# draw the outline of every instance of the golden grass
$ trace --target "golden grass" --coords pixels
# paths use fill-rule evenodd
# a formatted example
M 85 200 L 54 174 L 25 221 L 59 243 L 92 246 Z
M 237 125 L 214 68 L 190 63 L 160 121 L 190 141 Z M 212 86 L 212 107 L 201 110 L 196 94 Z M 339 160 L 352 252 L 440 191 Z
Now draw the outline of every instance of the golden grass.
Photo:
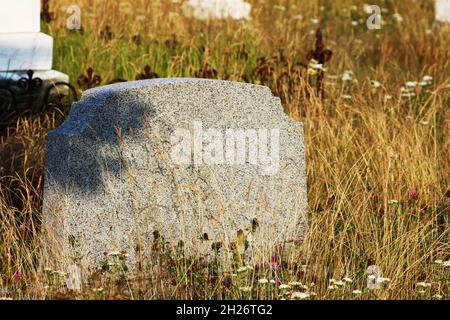
M 80 292 L 68 292 L 56 273 L 37 268 L 42 192 L 44 145 L 46 133 L 60 122 L 58 113 L 22 117 L 3 134 L 0 141 L 0 296 L 19 298 L 164 298 L 279 298 L 285 294 L 270 283 L 266 286 L 258 283 L 261 278 L 274 279 L 278 282 L 300 281 L 304 284 L 316 283 L 303 291 L 314 292 L 319 299 L 344 299 L 361 298 L 400 299 L 431 298 L 436 294 L 449 298 L 449 269 L 433 261 L 450 259 L 449 209 L 445 193 L 450 184 L 450 121 L 450 27 L 446 25 L 433 23 L 433 1 L 379 1 L 380 6 L 389 10 L 383 14 L 384 25 L 380 31 L 367 31 L 361 1 L 254 1 L 251 21 L 244 23 L 229 21 L 192 22 L 182 16 L 178 7 L 168 1 L 107 1 L 80 0 L 84 35 L 70 33 L 65 28 L 65 9 L 72 1 L 62 0 L 51 4 L 57 19 L 45 26 L 55 38 L 55 68 L 69 74 L 73 82 L 91 66 L 106 81 L 116 78 L 132 79 L 147 65 L 161 77 L 188 76 L 204 70 L 206 62 L 217 71 L 217 78 L 267 84 L 283 101 L 286 112 L 305 124 L 310 215 L 310 230 L 304 242 L 279 269 L 269 268 L 241 272 L 236 275 L 214 274 L 212 266 L 203 267 L 200 261 L 174 260 L 158 249 L 159 266 L 132 276 L 125 273 L 119 267 L 93 275 L 89 287 Z M 314 94 L 306 95 L 309 84 L 291 68 L 298 62 L 307 63 L 305 55 L 314 46 L 314 37 L 310 32 L 320 26 L 324 30 L 325 42 L 335 53 L 327 66 L 327 75 L 337 75 L 338 79 L 326 77 L 326 100 L 322 101 Z M 427 89 L 417 89 L 418 99 L 400 98 L 400 88 L 409 80 L 420 81 L 425 74 L 433 77 L 433 84 Z M 383 276 L 391 280 L 386 289 L 366 290 L 367 267 L 373 264 L 379 266 Z M 328 289 L 330 279 L 342 279 L 347 275 L 354 282 L 333 290 Z M 339 80 L 344 70 L 352 70 L 358 82 L 350 85 Z M 253 71 L 260 65 L 259 57 L 265 57 L 272 71 L 259 75 Z M 99 36 L 107 25 L 114 36 L 108 41 Z M 421 295 L 416 284 L 421 280 L 432 284 Z M 380 88 L 371 88 L 370 80 L 377 80 L 382 84 Z M 392 15 L 399 12 L 404 20 L 400 24 Z M 364 19 L 357 27 L 351 27 L 351 20 Z M 140 45 L 135 44 L 132 37 L 140 34 Z M 353 289 L 363 290 L 361 297 L 351 293 Z M 321 18 L 320 24 L 313 24 L 310 18 Z M 283 5 L 287 10 L 276 9 L 273 5 Z M 408 193 L 417 189 L 418 196 Z M 358 5 L 358 13 L 350 8 Z M 254 288 L 246 293 L 247 285 Z

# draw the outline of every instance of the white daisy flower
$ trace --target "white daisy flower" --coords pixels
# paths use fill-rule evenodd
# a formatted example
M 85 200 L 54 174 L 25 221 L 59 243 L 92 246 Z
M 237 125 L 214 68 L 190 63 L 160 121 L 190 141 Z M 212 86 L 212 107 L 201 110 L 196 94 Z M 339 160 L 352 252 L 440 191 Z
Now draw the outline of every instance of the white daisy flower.
M 431 287 L 431 283 L 423 282 L 418 282 L 416 285 L 416 286 L 424 288 Z
M 381 83 L 379 81 L 375 80 L 371 80 L 371 84 L 372 88 L 377 88 L 381 87 Z
M 296 299 L 302 299 L 300 300 L 306 299 L 310 297 L 310 294 L 301 292 L 294 292 L 291 294 L 291 298 Z
M 377 279 L 378 284 L 379 283 L 383 283 L 381 284 L 385 283 L 389 283 L 391 280 L 390 278 L 387 278 L 381 277 Z
M 393 17 L 396 21 L 400 23 L 403 22 L 404 19 L 403 18 L 399 13 L 395 13 L 393 16 Z
M 348 283 L 352 283 L 354 281 L 350 278 L 348 277 L 344 277 L 346 278 L 343 278 L 344 282 Z

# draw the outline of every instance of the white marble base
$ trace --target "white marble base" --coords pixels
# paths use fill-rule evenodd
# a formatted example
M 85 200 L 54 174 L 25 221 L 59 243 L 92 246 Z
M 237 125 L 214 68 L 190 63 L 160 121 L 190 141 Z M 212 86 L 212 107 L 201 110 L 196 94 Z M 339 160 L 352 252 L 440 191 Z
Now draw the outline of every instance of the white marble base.
M 40 0 L 0 0 L 0 33 L 16 33 L 18 32 L 35 33 L 40 31 Z
M 0 34 L 0 71 L 27 70 L 27 69 L 38 70 L 48 70 L 52 69 L 53 39 L 52 37 L 43 33 L 12 33 L 10 34 Z
M 449 22 L 450 24 L 450 0 L 436 0 L 436 20 L 438 21 L 445 22 Z

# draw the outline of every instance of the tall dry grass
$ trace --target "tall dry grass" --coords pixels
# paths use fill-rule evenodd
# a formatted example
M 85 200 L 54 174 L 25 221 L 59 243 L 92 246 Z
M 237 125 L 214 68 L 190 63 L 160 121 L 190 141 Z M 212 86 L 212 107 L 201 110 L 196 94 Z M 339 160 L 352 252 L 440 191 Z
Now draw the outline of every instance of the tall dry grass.
M 282 99 L 286 112 L 294 118 L 304 122 L 307 159 L 310 230 L 305 240 L 288 259 L 276 257 L 271 266 L 228 274 L 216 274 L 213 265 L 202 265 L 202 261 L 176 259 L 155 244 L 159 267 L 132 276 L 124 272 L 121 263 L 92 275 L 89 287 L 80 292 L 71 292 L 64 288 L 63 277 L 57 272 L 38 268 L 44 149 L 46 132 L 60 123 L 60 114 L 55 111 L 40 115 L 24 115 L 3 132 L 0 143 L 0 296 L 19 298 L 220 298 L 272 298 L 289 297 L 288 291 L 306 291 L 315 293 L 317 298 L 341 299 L 362 298 L 403 299 L 449 297 L 449 268 L 433 261 L 450 259 L 449 208 L 447 202 L 449 182 L 450 76 L 450 27 L 433 22 L 433 1 L 377 1 L 384 9 L 382 30 L 367 31 L 362 1 L 253 1 L 252 20 L 246 23 L 227 21 L 198 22 L 184 18 L 177 5 L 167 1 L 96 1 L 80 0 L 84 33 L 69 32 L 65 27 L 69 0 L 50 3 L 56 19 L 43 27 L 55 37 L 55 68 L 69 74 L 73 82 L 90 67 L 106 81 L 119 78 L 133 80 L 146 64 L 161 77 L 189 76 L 212 73 L 217 78 L 266 84 Z M 332 60 L 327 64 L 326 97 L 323 101 L 312 92 L 304 74 L 299 75 L 300 63 L 307 64 L 305 55 L 314 45 L 313 31 L 319 26 L 324 30 L 326 44 L 333 52 Z M 391 280 L 384 289 L 366 290 L 367 268 L 370 264 L 379 266 L 382 276 Z M 433 77 L 433 85 L 415 88 L 416 98 L 401 98 L 401 88 L 408 81 L 420 81 L 425 74 Z M 292 283 L 290 289 L 277 289 L 276 284 L 301 281 L 308 289 Z M 340 78 L 345 70 L 353 70 L 353 81 L 344 82 Z M 353 283 L 333 286 L 329 279 L 339 280 L 350 277 Z M 258 279 L 275 279 L 275 284 L 260 285 Z M 422 293 L 418 282 L 432 283 Z M 380 81 L 381 87 L 371 86 L 371 80 Z M 362 295 L 352 293 L 354 289 L 362 290 Z M 401 23 L 395 13 L 404 18 Z

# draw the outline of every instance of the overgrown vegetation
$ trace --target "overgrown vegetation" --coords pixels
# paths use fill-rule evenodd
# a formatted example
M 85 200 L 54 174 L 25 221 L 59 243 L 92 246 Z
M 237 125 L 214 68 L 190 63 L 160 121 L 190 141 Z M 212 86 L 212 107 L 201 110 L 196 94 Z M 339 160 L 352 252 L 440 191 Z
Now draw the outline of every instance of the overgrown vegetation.
M 349 0 L 295 1 L 252 1 L 252 19 L 248 21 L 195 21 L 183 17 L 177 4 L 170 1 L 77 1 L 82 13 L 82 31 L 70 31 L 66 29 L 67 7 L 72 0 L 51 1 L 42 29 L 55 37 L 54 68 L 70 74 L 71 82 L 81 91 L 107 82 L 149 78 L 194 76 L 265 84 L 282 99 L 286 114 L 305 123 L 310 230 L 304 241 L 275 249 L 271 260 L 254 266 L 242 265 L 239 248 L 233 272 L 221 272 L 215 260 L 192 259 L 163 244 L 160 237 L 155 236 L 154 254 L 157 265 L 143 264 L 136 274 L 126 270 L 126 256 L 122 253 L 110 253 L 82 291 L 67 290 L 62 272 L 38 267 L 40 222 L 42 206 L 43 163 L 46 133 L 64 120 L 65 108 L 53 108 L 42 113 L 27 113 L 11 120 L 0 138 L 0 297 L 23 298 L 156 299 L 266 298 L 335 299 L 448 299 L 450 271 L 450 202 L 450 160 L 450 26 L 433 22 L 433 1 L 376 1 L 383 9 L 383 27 L 379 30 L 368 30 L 365 25 L 364 1 Z M 316 30 L 320 27 L 324 36 L 324 42 L 333 54 L 324 69 L 307 53 L 315 47 Z M 367 267 L 377 265 L 384 280 L 381 289 L 369 290 Z M 322 81 L 324 92 L 317 90 L 317 81 Z

